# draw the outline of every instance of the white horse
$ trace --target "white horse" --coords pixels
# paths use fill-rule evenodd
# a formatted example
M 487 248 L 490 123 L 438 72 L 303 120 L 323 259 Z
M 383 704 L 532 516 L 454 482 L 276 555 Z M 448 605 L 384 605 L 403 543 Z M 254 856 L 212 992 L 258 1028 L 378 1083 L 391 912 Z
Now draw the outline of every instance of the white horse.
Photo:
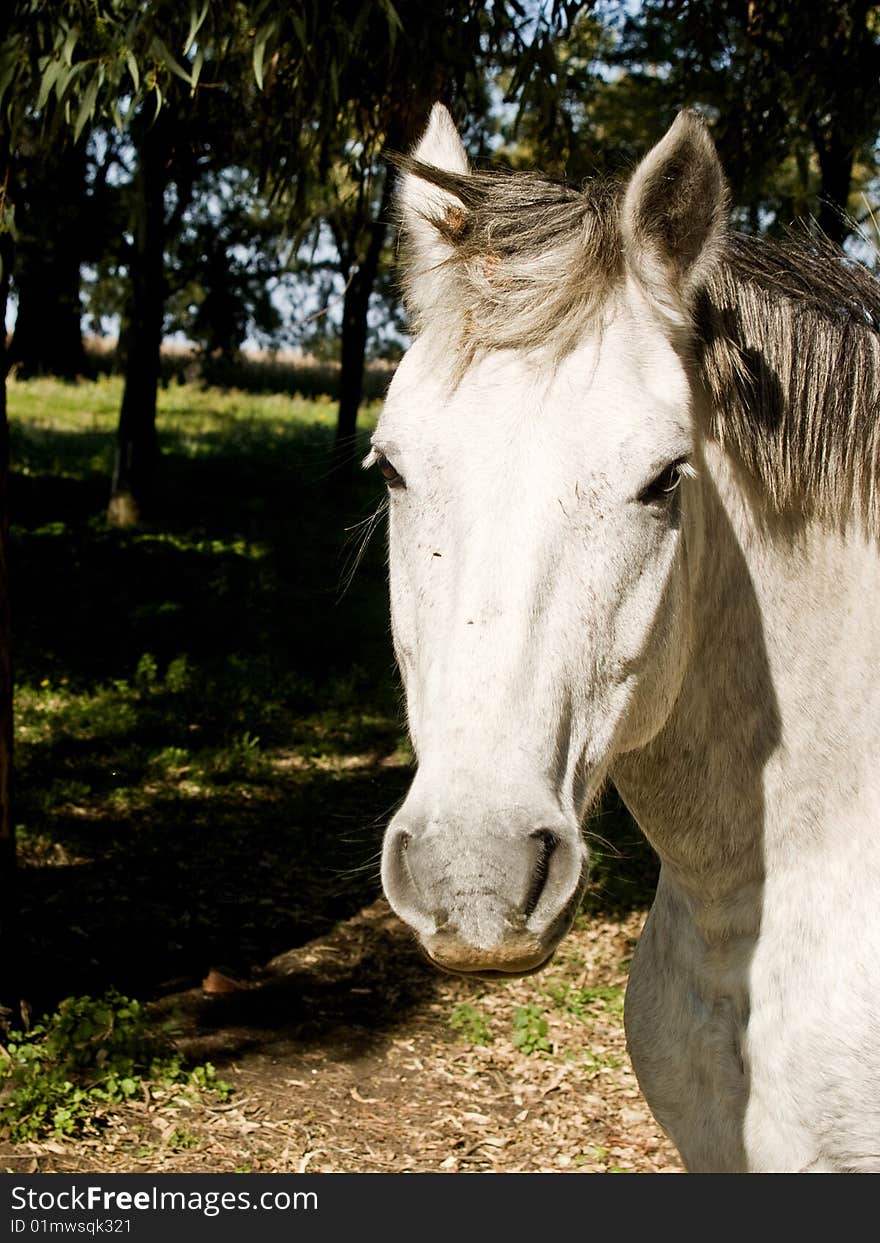
M 399 199 L 415 340 L 396 373 L 367 458 L 387 479 L 390 503 L 390 588 L 393 631 L 419 767 L 406 800 L 386 831 L 382 876 L 387 898 L 441 968 L 484 976 L 535 971 L 548 961 L 578 907 L 588 862 L 580 824 L 610 777 L 660 856 L 658 891 L 632 966 L 626 1001 L 627 1044 L 645 1097 L 692 1171 L 880 1171 L 880 683 L 880 421 L 880 295 L 872 278 L 818 241 L 779 246 L 726 233 L 726 189 L 715 150 L 700 120 L 684 112 L 624 185 L 572 189 L 529 175 L 473 172 L 448 113 L 438 105 L 413 156 L 402 159 Z

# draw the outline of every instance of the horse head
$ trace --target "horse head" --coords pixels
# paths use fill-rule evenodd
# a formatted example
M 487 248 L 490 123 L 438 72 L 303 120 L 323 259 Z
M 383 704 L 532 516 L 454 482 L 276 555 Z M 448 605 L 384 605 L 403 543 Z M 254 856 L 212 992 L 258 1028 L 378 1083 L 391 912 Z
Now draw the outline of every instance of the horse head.
M 700 462 L 688 348 L 693 303 L 720 246 L 727 198 L 717 156 L 701 121 L 684 113 L 623 186 L 575 190 L 533 177 L 472 172 L 448 112 L 438 105 L 413 156 L 402 160 L 398 196 L 405 253 L 405 286 L 416 335 L 392 382 L 367 462 L 381 469 L 389 492 L 389 556 L 392 629 L 418 765 L 408 796 L 385 833 L 382 870 L 384 893 L 438 966 L 458 972 L 522 974 L 544 966 L 575 916 L 587 877 L 588 852 L 580 827 L 616 755 L 644 746 L 662 726 L 681 685 L 689 644 L 690 603 L 700 565 Z

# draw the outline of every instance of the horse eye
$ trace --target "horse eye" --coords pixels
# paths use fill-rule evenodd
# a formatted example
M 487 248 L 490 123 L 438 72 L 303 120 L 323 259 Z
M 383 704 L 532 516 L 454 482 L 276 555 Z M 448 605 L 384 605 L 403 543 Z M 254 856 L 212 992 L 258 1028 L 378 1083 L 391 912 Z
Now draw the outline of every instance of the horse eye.
M 671 463 L 639 494 L 638 499 L 643 504 L 657 503 L 667 501 L 677 489 L 681 481 L 682 476 L 686 471 L 687 459 L 680 459 Z
M 381 453 L 377 453 L 376 464 L 379 470 L 389 487 L 405 487 L 405 481 L 394 466 L 385 455 Z

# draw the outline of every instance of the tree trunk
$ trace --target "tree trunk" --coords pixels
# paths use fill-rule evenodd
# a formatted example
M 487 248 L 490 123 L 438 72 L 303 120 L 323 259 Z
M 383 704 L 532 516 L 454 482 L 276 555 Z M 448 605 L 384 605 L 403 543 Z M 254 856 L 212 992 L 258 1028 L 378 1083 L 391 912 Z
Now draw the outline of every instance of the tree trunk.
M 50 158 L 29 158 L 20 179 L 23 187 L 18 210 L 20 233 L 16 246 L 15 276 L 18 310 L 8 361 L 24 376 L 51 374 L 70 380 L 89 371 L 83 344 L 81 326 L 80 275 L 85 208 L 85 149 L 71 146 Z
M 335 451 L 340 465 L 350 463 L 358 411 L 362 396 L 367 336 L 367 314 L 376 272 L 376 266 L 364 264 L 356 267 L 351 277 L 345 294 L 342 327 L 342 337 L 339 404 L 337 422 Z
M 143 134 L 137 178 L 131 269 L 131 295 L 123 397 L 121 406 L 108 519 L 115 526 L 135 526 L 149 509 L 159 453 L 156 425 L 156 411 L 165 291 L 164 258 L 165 232 L 165 192 L 168 181 L 169 148 L 166 122 L 161 118 Z
M 16 856 L 14 824 L 11 814 L 12 761 L 13 757 L 13 697 L 8 562 L 8 539 L 9 527 L 8 496 L 9 445 L 6 396 L 6 339 L 5 322 L 12 255 L 11 237 L 0 234 L 0 324 L 3 328 L 0 332 L 0 1026 L 20 997 L 18 934 L 16 891 Z
M 370 227 L 368 244 L 362 262 L 358 263 L 350 276 L 344 299 L 341 350 L 340 392 L 334 453 L 334 478 L 344 488 L 351 480 L 358 412 L 362 397 L 368 325 L 367 319 L 370 299 L 375 284 L 382 250 L 386 240 L 393 174 L 390 168 L 386 173 L 382 197 L 378 213 Z
M 847 221 L 847 206 L 853 170 L 854 154 L 852 143 L 847 141 L 844 135 L 832 128 L 831 133 L 816 141 L 821 177 L 821 184 L 818 223 L 821 230 L 833 241 L 839 244 L 843 242 L 850 230 Z

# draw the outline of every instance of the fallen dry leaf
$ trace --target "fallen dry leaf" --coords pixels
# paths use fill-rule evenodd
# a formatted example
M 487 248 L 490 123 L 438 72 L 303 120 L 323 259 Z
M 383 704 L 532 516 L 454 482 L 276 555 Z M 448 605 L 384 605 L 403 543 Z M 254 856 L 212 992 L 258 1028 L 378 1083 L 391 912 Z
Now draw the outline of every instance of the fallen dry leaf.
M 236 992 L 249 987 L 246 983 L 235 979 L 220 972 L 211 969 L 203 980 L 201 986 L 203 991 L 210 994 L 219 994 Z

